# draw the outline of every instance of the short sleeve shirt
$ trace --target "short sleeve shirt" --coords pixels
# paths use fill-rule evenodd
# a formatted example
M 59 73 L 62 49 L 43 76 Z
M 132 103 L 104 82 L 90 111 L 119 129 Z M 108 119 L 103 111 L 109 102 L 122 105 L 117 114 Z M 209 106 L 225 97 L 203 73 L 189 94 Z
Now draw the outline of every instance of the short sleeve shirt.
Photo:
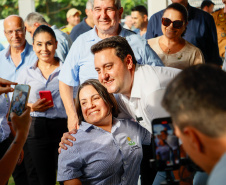
M 137 184 L 139 173 L 139 168 L 142 157 L 142 144 L 150 144 L 150 135 L 147 130 L 139 126 L 136 122 L 132 122 L 128 120 L 124 120 L 114 119 L 114 123 L 112 127 L 111 133 L 93 125 L 83 122 L 82 123 L 78 131 L 74 136 L 76 140 L 71 148 L 69 146 L 67 150 L 62 150 L 58 160 L 58 170 L 57 181 L 63 181 L 78 178 L 82 181 L 82 184 L 105 185 L 113 184 L 122 185 L 122 184 L 129 185 Z

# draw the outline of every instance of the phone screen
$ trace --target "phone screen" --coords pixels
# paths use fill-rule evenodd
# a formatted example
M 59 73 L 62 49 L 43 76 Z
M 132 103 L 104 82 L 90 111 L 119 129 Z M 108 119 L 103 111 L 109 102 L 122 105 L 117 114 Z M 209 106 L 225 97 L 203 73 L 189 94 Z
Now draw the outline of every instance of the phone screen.
M 30 87 L 29 85 L 28 85 L 19 84 L 15 86 L 11 102 L 10 109 L 8 116 L 8 121 L 11 121 L 10 117 L 10 113 L 13 112 L 15 112 L 19 117 L 23 112 L 27 103 L 28 97 L 29 97 Z
M 179 168 L 180 162 L 180 149 L 178 139 L 174 132 L 174 130 L 171 119 L 169 118 L 161 118 L 159 119 L 155 119 L 152 121 L 152 125 L 153 133 L 152 137 L 155 160 L 155 163 L 156 167 L 159 171 L 174 170 Z

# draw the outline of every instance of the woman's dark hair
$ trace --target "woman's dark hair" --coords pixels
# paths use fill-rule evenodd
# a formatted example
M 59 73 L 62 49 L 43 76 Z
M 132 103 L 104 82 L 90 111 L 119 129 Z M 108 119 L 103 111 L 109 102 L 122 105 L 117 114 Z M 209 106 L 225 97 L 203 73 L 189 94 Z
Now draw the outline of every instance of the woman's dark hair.
M 33 41 L 34 43 L 34 39 L 36 36 L 37 35 L 40 33 L 45 32 L 49 33 L 50 35 L 54 37 L 57 42 L 56 36 L 53 30 L 51 30 L 53 29 L 46 25 L 40 25 L 35 31 L 33 35 Z
M 167 10 L 172 9 L 180 12 L 182 15 L 186 25 L 188 21 L 188 13 L 186 7 L 184 5 L 177 3 L 172 3 L 172 4 L 168 6 L 165 10 L 163 14 L 164 16 L 164 14 Z
M 82 88 L 83 89 L 85 86 L 92 85 L 90 86 L 94 87 L 106 104 L 110 112 L 112 113 L 113 117 L 117 117 L 119 112 L 117 103 L 115 98 L 113 94 L 108 93 L 107 89 L 97 80 L 95 79 L 91 79 L 87 80 L 82 84 L 79 86 L 76 97 L 75 105 L 79 121 L 79 124 L 81 124 L 81 121 L 85 121 L 82 113 L 81 106 L 79 98 L 79 94 Z
M 167 10 L 172 9 L 178 11 L 182 14 L 183 19 L 184 19 L 186 25 L 188 22 L 188 12 L 185 6 L 181 4 L 177 3 L 172 3 L 172 4 L 168 6 L 165 10 L 163 14 L 164 16 L 164 14 Z M 185 30 L 181 35 L 182 38 L 185 34 L 187 28 L 186 26 Z

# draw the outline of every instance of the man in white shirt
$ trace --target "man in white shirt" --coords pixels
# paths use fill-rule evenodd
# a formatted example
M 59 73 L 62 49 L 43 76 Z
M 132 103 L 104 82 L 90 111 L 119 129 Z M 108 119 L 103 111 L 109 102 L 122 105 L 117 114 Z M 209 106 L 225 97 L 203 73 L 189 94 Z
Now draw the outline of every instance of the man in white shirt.
M 152 133 L 151 125 L 151 121 L 155 118 L 168 116 L 168 113 L 162 108 L 161 103 L 162 97 L 168 84 L 180 71 L 179 69 L 165 67 L 161 67 L 137 64 L 133 51 L 125 38 L 118 36 L 114 36 L 103 40 L 92 46 L 91 50 L 94 55 L 95 70 L 97 71 L 99 80 L 107 89 L 109 93 L 119 93 L 116 97 L 119 107 L 121 113 L 119 117 L 124 118 L 132 118 L 138 122 L 142 126 Z M 148 167 L 149 165 L 150 154 L 143 154 L 147 158 L 145 163 Z M 62 141 L 66 144 L 71 144 L 63 138 Z M 146 171 L 150 177 L 152 174 L 149 169 Z M 70 136 L 65 134 L 69 139 L 74 139 Z M 60 142 L 60 146 L 65 149 L 65 147 Z
M 162 97 L 168 84 L 180 71 L 180 70 L 174 68 L 143 65 L 136 64 L 136 60 L 134 56 L 133 52 L 127 41 L 123 38 L 119 36 L 116 36 L 103 40 L 92 46 L 91 50 L 94 55 L 95 68 L 98 73 L 98 78 L 101 83 L 106 87 L 109 93 L 120 93 L 116 95 L 118 104 L 122 112 L 127 114 L 137 121 L 145 128 L 150 132 L 152 132 L 151 127 L 151 122 L 154 118 L 163 117 L 168 115 L 162 107 L 161 102 Z

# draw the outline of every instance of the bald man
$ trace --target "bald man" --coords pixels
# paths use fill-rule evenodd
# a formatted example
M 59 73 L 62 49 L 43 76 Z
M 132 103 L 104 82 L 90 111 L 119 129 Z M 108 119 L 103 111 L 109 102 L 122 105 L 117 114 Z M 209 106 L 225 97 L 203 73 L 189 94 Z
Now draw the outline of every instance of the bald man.
M 1 78 L 3 78 L 11 81 L 15 81 L 15 80 L 22 68 L 26 66 L 31 65 L 37 60 L 37 56 L 35 54 L 31 45 L 29 45 L 25 39 L 25 35 L 26 31 L 22 18 L 16 15 L 12 15 L 7 17 L 4 21 L 4 33 L 8 41 L 9 45 L 10 46 L 0 52 L 0 66 L 1 64 L 0 73 Z
M 8 41 L 9 45 L 6 49 L 0 51 L 0 77 L 10 81 L 15 81 L 15 80 L 22 69 L 27 66 L 31 65 L 37 60 L 37 56 L 35 54 L 31 45 L 29 45 L 25 39 L 25 33 L 26 31 L 23 20 L 22 18 L 16 15 L 12 15 L 5 18 L 4 23 L 4 33 Z M 23 163 L 19 166 L 17 166 L 13 174 L 14 180 L 16 185 L 25 185 L 30 184 L 35 185 L 38 183 L 36 179 L 27 174 Z M 5 123 L 0 125 L 0 129 L 4 130 L 3 131 L 3 136 L 0 140 L 0 159 L 4 154 L 10 145 L 11 141 L 9 138 L 10 130 L 8 124 Z M 25 155 L 26 161 L 28 158 L 26 152 L 25 151 Z M 0 119 L 1 121 L 3 115 L 0 113 Z M 8 99 L 8 97 L 5 98 Z

